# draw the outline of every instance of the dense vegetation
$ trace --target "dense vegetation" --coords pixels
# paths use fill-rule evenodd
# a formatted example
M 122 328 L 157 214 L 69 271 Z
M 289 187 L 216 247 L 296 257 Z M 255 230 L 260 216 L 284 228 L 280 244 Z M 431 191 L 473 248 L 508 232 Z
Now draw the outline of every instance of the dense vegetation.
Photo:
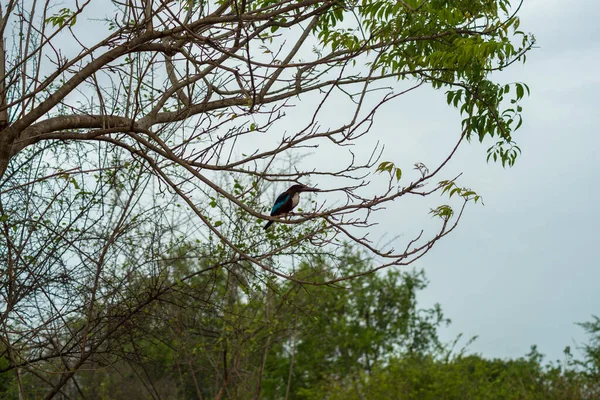
M 456 343 L 440 343 L 437 331 L 447 323 L 439 306 L 429 309 L 420 309 L 415 298 L 427 283 L 422 271 L 401 272 L 394 270 L 367 275 L 340 285 L 307 287 L 296 283 L 260 277 L 247 265 L 240 264 L 236 270 L 210 272 L 193 278 L 186 292 L 166 294 L 127 326 L 127 334 L 110 344 L 110 352 L 98 352 L 80 370 L 76 378 L 61 391 L 65 398 L 115 399 L 180 398 L 285 399 L 494 399 L 596 399 L 600 393 L 600 318 L 583 325 L 591 339 L 583 349 L 584 359 L 576 360 L 567 352 L 563 363 L 546 363 L 534 346 L 530 353 L 519 359 L 490 359 L 455 348 Z M 53 379 L 51 372 L 40 369 L 21 373 L 22 394 L 28 399 L 44 395 L 44 381 Z M 304 279 L 310 276 L 317 281 L 326 281 L 333 272 L 322 259 L 313 259 L 297 267 L 295 276 Z M 358 273 L 369 271 L 370 261 L 347 248 L 343 260 L 350 272 Z M 18 383 L 13 371 L 0 374 L 0 392 L 5 399 L 18 398 Z M 187 261 L 178 263 L 166 280 L 178 280 L 202 265 Z M 5 355 L 0 360 L 0 368 L 6 371 L 9 361 Z M 68 357 L 52 362 L 69 363 Z

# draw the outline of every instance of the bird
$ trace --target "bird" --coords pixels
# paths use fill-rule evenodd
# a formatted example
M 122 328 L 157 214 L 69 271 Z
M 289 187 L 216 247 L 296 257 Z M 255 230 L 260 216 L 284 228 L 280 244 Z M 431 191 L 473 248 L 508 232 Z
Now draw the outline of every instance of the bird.
M 279 195 L 276 200 L 271 210 L 270 215 L 272 216 L 276 216 L 289 213 L 298 205 L 299 201 L 299 193 L 304 192 L 317 192 L 321 189 L 313 188 L 300 184 L 295 184 L 287 190 Z M 269 228 L 275 221 L 269 220 L 264 227 L 265 230 Z

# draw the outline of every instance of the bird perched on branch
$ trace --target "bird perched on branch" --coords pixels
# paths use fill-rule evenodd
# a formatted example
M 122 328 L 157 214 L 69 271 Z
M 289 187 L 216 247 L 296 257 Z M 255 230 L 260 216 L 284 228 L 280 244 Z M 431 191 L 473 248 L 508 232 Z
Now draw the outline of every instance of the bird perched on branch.
M 276 216 L 289 213 L 298 205 L 299 201 L 299 193 L 304 192 L 317 192 L 321 189 L 313 188 L 299 184 L 297 184 L 292 186 L 287 190 L 278 196 L 272 208 L 270 215 L 272 216 Z M 274 221 L 270 220 L 264 227 L 266 230 Z

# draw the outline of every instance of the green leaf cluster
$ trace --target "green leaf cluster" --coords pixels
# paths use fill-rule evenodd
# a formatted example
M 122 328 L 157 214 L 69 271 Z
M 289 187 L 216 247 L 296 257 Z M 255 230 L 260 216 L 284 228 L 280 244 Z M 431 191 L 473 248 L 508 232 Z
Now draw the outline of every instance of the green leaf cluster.
M 461 197 L 466 201 L 473 201 L 476 203 L 481 201 L 481 196 L 471 189 L 457 186 L 456 182 L 453 180 L 444 180 L 439 182 L 439 186 L 443 188 L 442 195 L 448 193 L 450 199 L 454 195 Z
M 492 81 L 491 72 L 501 70 L 516 61 L 525 61 L 525 54 L 535 43 L 534 37 L 519 30 L 519 18 L 512 14 L 508 0 L 494 0 L 426 1 L 362 0 L 355 3 L 342 2 L 320 18 L 316 31 L 322 47 L 331 49 L 333 59 L 338 58 L 342 64 L 348 56 L 354 57 L 360 54 L 374 54 L 369 62 L 374 73 L 401 79 L 413 78 L 430 83 L 433 88 L 445 90 L 448 103 L 459 109 L 463 117 L 463 130 L 467 140 L 475 137 L 481 142 L 487 137 L 498 137 L 498 143 L 489 152 L 494 161 L 501 161 L 503 165 L 513 165 L 519 151 L 512 139 L 512 133 L 522 125 L 520 102 L 529 89 L 524 83 L 502 84 Z M 353 23 L 345 23 L 345 17 L 352 16 Z M 505 103 L 506 95 L 511 95 L 509 107 Z
M 400 180 L 402 176 L 402 170 L 399 168 L 395 166 L 393 162 L 386 161 L 381 163 L 380 163 L 376 170 L 376 172 L 382 173 L 383 172 L 387 172 L 389 173 L 391 177 L 395 177 L 396 181 L 400 181 Z
M 46 18 L 44 22 L 47 24 L 51 24 L 53 27 L 57 27 L 62 28 L 66 26 L 73 27 L 77 22 L 76 13 L 68 8 L 61 8 L 58 13 L 53 15 Z

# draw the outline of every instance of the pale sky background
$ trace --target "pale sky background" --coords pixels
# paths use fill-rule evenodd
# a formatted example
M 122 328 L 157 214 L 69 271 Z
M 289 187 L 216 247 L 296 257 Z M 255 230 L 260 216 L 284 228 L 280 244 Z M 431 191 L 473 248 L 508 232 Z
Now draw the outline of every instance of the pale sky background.
M 515 65 L 495 77 L 502 83 L 519 81 L 528 83 L 532 95 L 524 101 L 524 124 L 513 137 L 523 151 L 514 167 L 503 169 L 500 164 L 486 163 L 486 151 L 492 142 L 467 144 L 461 147 L 439 180 L 463 173 L 459 183 L 475 190 L 484 198 L 485 206 L 471 206 L 456 230 L 437 244 L 430 253 L 412 266 L 424 269 L 430 282 L 429 287 L 418 296 L 424 308 L 439 302 L 452 324 L 440 331 L 442 340 L 450 342 L 460 333 L 465 334 L 457 350 L 473 335 L 479 338 L 468 348 L 487 357 L 523 357 L 535 343 L 548 361 L 564 360 L 563 349 L 569 345 L 577 356 L 576 348 L 587 341 L 584 331 L 574 323 L 589 321 L 593 315 L 600 315 L 600 265 L 594 255 L 600 245 L 597 230 L 600 220 L 597 206 L 600 202 L 598 150 L 600 146 L 600 135 L 595 125 L 600 109 L 600 78 L 597 70 L 600 64 L 600 26 L 597 22 L 600 12 L 600 3 L 594 0 L 565 3 L 554 0 L 525 0 L 521 10 L 521 30 L 534 33 L 538 45 L 528 55 L 526 64 Z M 444 92 L 423 88 L 403 96 L 382 108 L 368 137 L 369 144 L 379 140 L 386 145 L 382 160 L 394 162 L 407 173 L 418 160 L 433 168 L 443 159 L 460 135 L 460 118 L 457 110 L 447 106 Z M 428 207 L 445 203 L 448 199 L 437 197 L 432 202 L 421 199 L 402 199 L 373 217 L 380 224 L 372 229 L 372 237 L 401 235 L 401 240 L 411 238 L 424 226 L 434 226 L 427 214 Z M 337 153 L 316 149 L 310 162 L 331 163 Z M 330 103 L 326 119 L 336 120 L 344 107 Z M 353 150 L 367 155 L 371 146 L 358 146 Z M 320 188 L 328 184 L 321 179 L 314 179 Z
M 413 267 L 425 269 L 431 285 L 419 296 L 423 307 L 439 303 L 452 324 L 441 331 L 442 340 L 450 341 L 461 332 L 467 337 L 480 336 L 470 349 L 487 357 L 519 357 L 525 355 L 533 343 L 551 360 L 562 359 L 563 347 L 585 343 L 585 334 L 575 323 L 589 320 L 593 314 L 600 315 L 600 266 L 594 254 L 599 243 L 596 228 L 600 220 L 596 206 L 600 201 L 598 152 L 600 139 L 595 123 L 600 110 L 600 80 L 597 70 L 600 64 L 600 29 L 597 22 L 600 15 L 600 2 L 593 0 L 568 2 L 553 0 L 525 0 L 521 12 L 521 29 L 535 34 L 538 48 L 529 53 L 527 64 L 514 66 L 498 77 L 503 82 L 525 81 L 533 92 L 524 103 L 524 125 L 514 136 L 523 153 L 513 168 L 504 169 L 498 164 L 486 164 L 485 157 L 488 144 L 471 143 L 461 148 L 440 180 L 463 171 L 460 183 L 474 189 L 484 197 L 485 206 L 470 206 L 456 231 L 447 237 Z M 444 93 L 426 89 L 411 93 L 382 108 L 368 137 L 370 141 L 381 140 L 386 146 L 383 159 L 393 161 L 404 169 L 421 160 L 432 168 L 459 137 L 460 119 L 457 111 L 447 106 Z M 375 218 L 380 224 L 372 230 L 376 236 L 402 234 L 405 239 L 430 220 L 425 209 L 417 207 L 418 199 L 403 200 Z M 330 162 L 331 151 L 313 152 L 313 162 Z M 334 119 L 340 105 L 330 104 L 330 114 Z M 312 181 L 322 188 L 327 183 Z M 446 201 L 436 198 L 437 205 Z
M 492 142 L 467 144 L 462 147 L 439 180 L 451 178 L 461 172 L 460 184 L 471 187 L 484 197 L 485 206 L 470 206 L 456 231 L 439 242 L 433 250 L 412 266 L 425 269 L 430 285 L 419 297 L 423 308 L 439 302 L 452 324 L 440 332 L 443 340 L 449 342 L 462 332 L 465 339 L 479 335 L 469 350 L 490 357 L 522 357 L 534 343 L 551 360 L 563 359 L 563 348 L 585 344 L 586 335 L 575 323 L 590 320 L 593 314 L 600 315 L 600 265 L 593 255 L 600 245 L 596 228 L 600 220 L 595 204 L 600 204 L 599 169 L 596 153 L 600 147 L 600 138 L 594 122 L 600 111 L 600 78 L 596 71 L 600 64 L 600 29 L 597 21 L 600 14 L 600 2 L 592 0 L 565 3 L 554 0 L 525 0 L 521 10 L 521 30 L 535 34 L 538 47 L 529 53 L 527 63 L 514 65 L 496 77 L 501 83 L 521 81 L 531 86 L 531 95 L 524 103 L 524 125 L 514 136 L 523 153 L 513 168 L 503 169 L 500 164 L 486 164 L 486 150 Z M 383 160 L 392 161 L 404 169 L 408 181 L 413 163 L 421 161 L 433 168 L 445 157 L 460 135 L 460 117 L 457 110 L 447 106 L 445 92 L 422 88 L 385 105 L 376 116 L 376 122 L 362 144 L 352 149 L 358 154 L 368 154 L 377 139 L 386 145 Z M 432 202 L 407 198 L 395 203 L 373 217 L 380 224 L 372 229 L 372 237 L 403 235 L 400 240 L 408 240 L 424 226 L 434 227 L 434 222 L 427 213 Z M 282 122 L 282 128 L 291 132 L 306 123 L 305 106 L 315 106 L 304 99 Z M 344 150 L 321 147 L 315 150 L 307 161 L 318 167 L 335 163 Z M 321 122 L 325 126 L 340 118 L 345 110 L 342 102 L 330 101 L 324 108 Z M 328 189 L 327 179 L 315 177 L 309 183 Z M 329 203 L 337 201 L 335 192 L 317 196 Z M 282 132 L 275 128 L 266 135 L 276 140 Z M 436 206 L 448 201 L 435 195 L 433 200 Z
M 461 332 L 467 337 L 479 335 L 471 350 L 489 357 L 522 357 L 534 343 L 551 360 L 564 359 L 562 352 L 567 344 L 572 348 L 585 342 L 586 336 L 575 323 L 591 320 L 591 314 L 600 315 L 600 264 L 597 257 L 600 194 L 599 183 L 600 164 L 599 160 L 600 136 L 596 123 L 600 112 L 600 78 L 598 72 L 600 64 L 600 3 L 594 0 L 567 2 L 540 0 L 525 0 L 521 14 L 521 29 L 535 34 L 539 48 L 529 54 L 527 63 L 507 71 L 508 78 L 526 82 L 532 90 L 531 97 L 524 102 L 524 124 L 514 137 L 524 152 L 515 166 L 504 170 L 501 166 L 484 162 L 486 146 L 475 143 L 461 149 L 452 166 L 464 172 L 463 181 L 484 196 L 485 206 L 470 208 L 457 230 L 434 248 L 417 266 L 425 269 L 431 285 L 420 297 L 423 305 L 439 302 L 445 313 L 454 323 L 442 331 L 442 338 L 450 340 Z M 410 121 L 425 132 L 434 131 L 452 119 L 451 112 L 443 110 L 443 99 L 437 93 L 441 116 L 439 121 Z
M 568 345 L 577 356 L 576 347 L 586 343 L 586 334 L 574 323 L 589 321 L 593 315 L 600 315 L 600 265 L 594 255 L 599 245 L 597 227 L 600 222 L 597 206 L 600 202 L 598 150 L 600 146 L 600 135 L 595 125 L 596 116 L 600 114 L 600 78 L 597 71 L 600 64 L 600 2 L 589 0 L 566 3 L 555 0 L 525 0 L 521 10 L 521 30 L 534 33 L 538 47 L 528 54 L 526 64 L 517 64 L 494 77 L 501 83 L 520 81 L 528 83 L 532 95 L 524 101 L 524 125 L 512 136 L 523 151 L 514 167 L 503 169 L 500 164 L 486 163 L 486 150 L 493 141 L 482 144 L 475 142 L 462 146 L 439 180 L 463 173 L 459 183 L 475 190 L 484 198 L 485 206 L 470 206 L 456 230 L 441 241 L 412 267 L 424 269 L 431 284 L 418 296 L 423 308 L 439 303 L 452 324 L 439 332 L 443 341 L 450 342 L 460 333 L 465 334 L 457 350 L 472 336 L 479 336 L 468 350 L 489 357 L 523 357 L 535 343 L 547 361 L 564 360 L 563 350 Z M 460 135 L 460 117 L 457 110 L 447 106 L 445 92 L 422 88 L 385 105 L 378 113 L 366 144 L 373 144 L 378 140 L 385 144 L 383 161 L 393 161 L 409 174 L 414 163 L 420 161 L 433 168 L 445 157 Z M 373 216 L 372 237 L 401 235 L 399 242 L 409 240 L 423 227 L 435 227 L 427 213 L 429 207 L 447 202 L 446 197 L 432 199 L 401 199 Z M 321 148 L 315 150 L 309 162 L 318 167 L 336 161 L 341 150 L 328 151 Z M 344 106 L 330 102 L 322 120 L 334 120 L 344 113 Z M 373 147 L 358 145 L 353 150 L 364 157 Z M 328 184 L 323 178 L 310 181 L 323 189 Z M 335 201 L 335 195 L 318 194 L 319 200 Z M 292 131 L 294 118 L 286 120 Z
M 524 81 L 532 88 L 531 97 L 524 101 L 524 126 L 513 136 L 524 152 L 513 168 L 504 169 L 498 164 L 486 164 L 485 157 L 489 143 L 462 146 L 441 180 L 463 171 L 460 183 L 474 189 L 484 197 L 485 206 L 470 206 L 457 230 L 443 240 L 414 266 L 425 270 L 431 285 L 419 296 L 423 307 L 439 303 L 452 324 L 441 331 L 442 340 L 450 341 L 461 332 L 465 337 L 480 336 L 469 348 L 488 357 L 519 357 L 525 355 L 533 344 L 551 360 L 562 359 L 565 346 L 575 347 L 586 340 L 583 330 L 574 323 L 590 320 L 593 314 L 600 315 L 600 266 L 594 255 L 600 245 L 596 229 L 600 220 L 597 206 L 600 202 L 598 150 L 600 146 L 600 135 L 596 127 L 596 118 L 600 111 L 600 80 L 597 70 L 600 64 L 600 3 L 596 0 L 563 1 L 553 0 L 525 0 L 521 10 L 521 29 L 535 34 L 538 48 L 529 53 L 527 64 L 516 64 L 497 78 L 504 82 Z M 457 111 L 447 106 L 444 93 L 419 89 L 382 108 L 368 137 L 370 141 L 381 140 L 386 146 L 384 158 L 410 170 L 414 162 L 421 161 L 433 168 L 459 136 L 460 118 Z M 431 221 L 424 208 L 416 206 L 422 199 L 407 199 L 374 217 L 380 224 L 373 229 L 374 236 L 402 234 L 405 239 Z M 313 151 L 311 162 L 331 162 L 333 154 L 323 149 Z M 335 120 L 343 107 L 330 102 L 327 118 Z M 285 122 L 293 131 L 294 121 L 291 115 Z M 312 181 L 322 188 L 328 183 Z M 445 199 L 436 198 L 438 205 Z
M 514 167 L 503 169 L 501 165 L 486 162 L 486 150 L 492 142 L 467 144 L 461 147 L 439 180 L 463 173 L 459 183 L 475 190 L 484 198 L 485 206 L 470 206 L 456 230 L 437 244 L 430 253 L 412 266 L 424 269 L 430 286 L 418 296 L 423 308 L 439 303 L 452 324 L 440 331 L 442 340 L 450 342 L 460 333 L 464 334 L 457 350 L 472 336 L 479 336 L 469 349 L 486 357 L 523 357 L 535 343 L 548 361 L 564 360 L 563 349 L 569 345 L 577 356 L 576 347 L 586 343 L 586 334 L 574 323 L 589 321 L 593 315 L 600 315 L 600 265 L 594 255 L 600 245 L 597 230 L 600 220 L 597 206 L 600 202 L 600 164 L 597 153 L 600 148 L 600 134 L 595 123 L 600 111 L 600 76 L 597 71 L 600 65 L 600 25 L 596 22 L 600 12 L 600 3 L 594 0 L 567 3 L 554 0 L 525 0 L 521 10 L 521 30 L 534 33 L 538 47 L 528 54 L 526 64 L 515 65 L 495 77 L 501 83 L 520 81 L 528 83 L 532 95 L 524 101 L 524 124 L 513 137 L 523 152 Z M 386 145 L 382 160 L 394 162 L 408 174 L 417 160 L 433 168 L 442 160 L 459 137 L 460 119 L 457 110 L 447 106 L 444 92 L 423 88 L 403 96 L 382 108 L 368 137 L 369 144 L 379 140 Z M 401 235 L 404 240 L 411 238 L 423 227 L 435 227 L 426 213 L 429 207 L 448 202 L 446 198 L 437 197 L 428 201 L 419 198 L 403 199 L 374 215 L 373 221 L 379 223 L 372 231 L 372 237 Z M 318 148 L 310 161 L 331 163 L 338 154 Z M 342 112 L 343 106 L 332 103 L 324 120 L 335 120 Z M 353 150 L 367 155 L 372 147 L 359 145 Z M 326 188 L 322 178 L 310 182 Z

